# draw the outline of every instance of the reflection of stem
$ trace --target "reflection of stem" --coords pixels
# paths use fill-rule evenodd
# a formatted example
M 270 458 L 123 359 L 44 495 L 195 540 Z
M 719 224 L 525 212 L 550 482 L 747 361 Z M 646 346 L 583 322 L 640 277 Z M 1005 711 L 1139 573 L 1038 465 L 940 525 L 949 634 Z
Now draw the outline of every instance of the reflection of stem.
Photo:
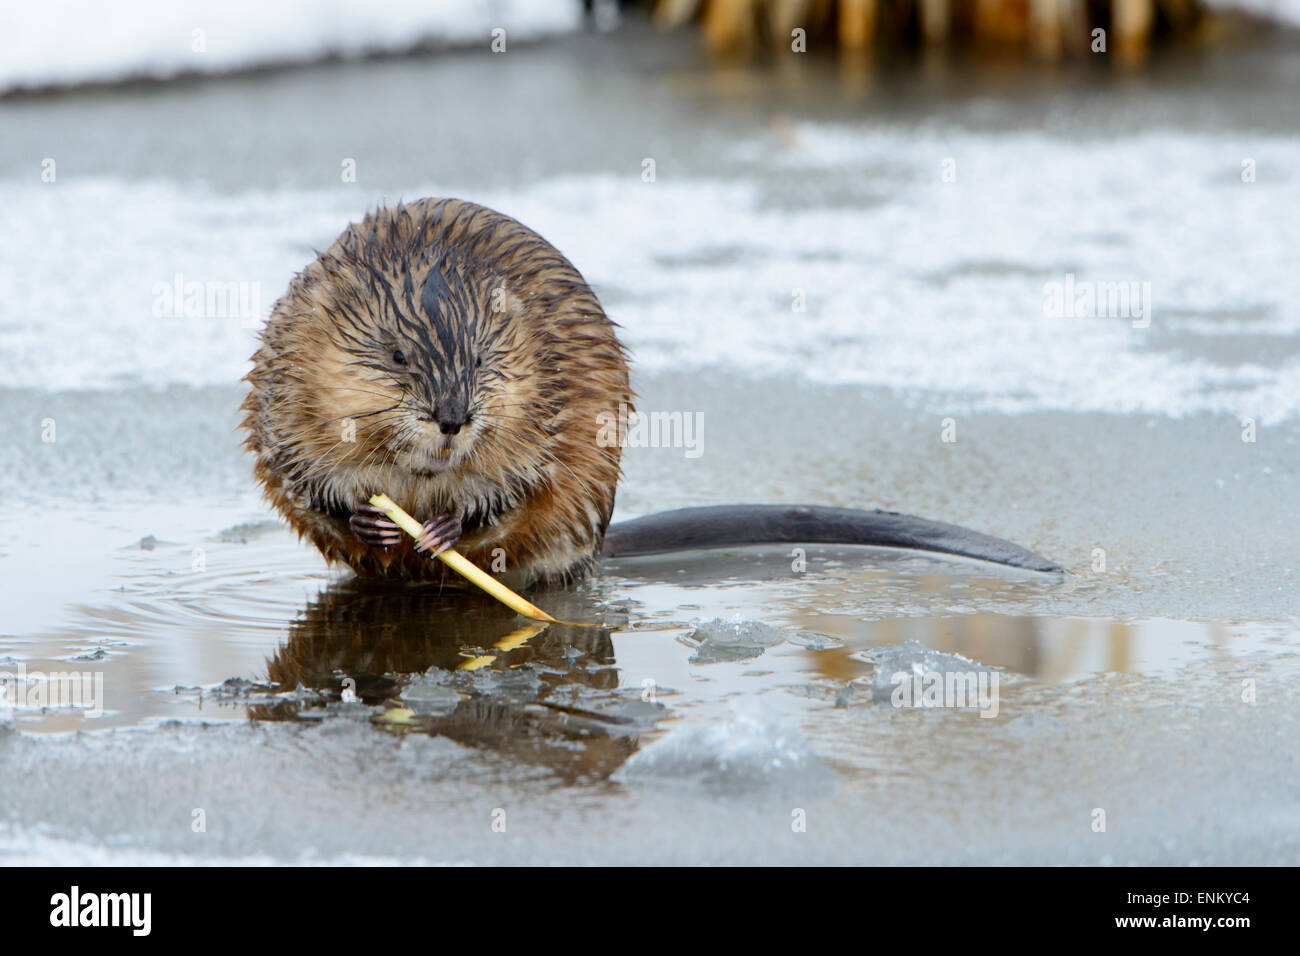
M 528 641 L 546 629 L 546 623 L 528 625 L 511 632 L 492 645 L 495 649 L 507 652 L 522 646 Z M 457 670 L 476 670 L 489 665 L 496 660 L 496 655 L 483 655 L 473 657 L 458 666 Z
M 528 625 L 510 633 L 494 644 L 494 648 L 506 652 L 520 647 L 533 637 L 545 630 L 547 624 Z
M 551 615 L 527 601 L 473 564 L 452 548 L 437 554 L 436 558 L 504 604 L 517 612 L 531 618 L 552 623 L 558 623 Z M 423 527 L 385 494 L 371 496 L 370 503 L 382 510 L 400 527 L 418 541 Z

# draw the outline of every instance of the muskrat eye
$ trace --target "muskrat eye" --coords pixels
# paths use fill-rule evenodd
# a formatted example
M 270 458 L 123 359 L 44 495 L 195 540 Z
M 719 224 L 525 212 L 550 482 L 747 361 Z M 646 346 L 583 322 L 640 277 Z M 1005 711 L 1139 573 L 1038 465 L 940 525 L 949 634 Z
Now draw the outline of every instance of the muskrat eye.
M 393 352 L 392 358 L 394 362 L 399 365 L 403 366 L 407 365 L 407 361 L 402 351 L 398 350 Z

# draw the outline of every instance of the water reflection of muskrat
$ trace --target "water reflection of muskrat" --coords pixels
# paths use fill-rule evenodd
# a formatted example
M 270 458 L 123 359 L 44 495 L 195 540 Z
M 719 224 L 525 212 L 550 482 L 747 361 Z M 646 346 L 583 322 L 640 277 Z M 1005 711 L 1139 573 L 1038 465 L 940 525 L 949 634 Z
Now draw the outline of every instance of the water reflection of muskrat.
M 500 642 L 520 629 L 517 615 L 501 605 L 436 585 L 409 586 L 400 582 L 355 578 L 335 583 L 308 603 L 267 665 L 267 680 L 281 692 L 304 687 L 334 701 L 346 687 L 364 704 L 400 703 L 412 676 L 438 670 L 462 699 L 450 710 L 416 718 L 398 732 L 422 731 L 545 766 L 567 779 L 607 777 L 637 749 L 638 733 L 652 722 L 648 719 L 635 722 L 620 715 L 636 695 L 619 695 L 611 628 L 553 625 L 525 641 Z M 249 716 L 259 720 L 294 720 L 324 716 L 318 697 L 293 695 L 268 703 L 249 704 Z M 552 596 L 551 608 L 565 617 L 592 618 L 591 597 L 573 589 Z M 465 647 L 482 648 L 497 658 L 491 673 L 457 671 L 466 662 Z
M 599 554 L 615 556 L 766 542 L 866 544 L 961 554 L 1039 570 L 1055 570 L 1054 564 L 1014 544 L 957 527 L 889 512 L 806 506 L 733 506 L 681 509 L 609 527 L 620 469 L 619 436 L 631 405 L 627 363 L 614 327 L 580 273 L 541 236 L 506 215 L 456 199 L 428 199 L 376 211 L 348 229 L 294 279 L 274 307 L 247 378 L 252 388 L 243 405 L 248 447 L 257 455 L 255 473 L 276 509 L 330 560 L 345 562 L 361 575 L 424 579 L 444 576 L 447 569 L 425 556 L 453 546 L 478 565 L 506 572 L 515 584 L 565 582 L 586 572 Z M 419 542 L 411 541 L 367 501 L 380 491 L 426 522 Z
M 409 586 L 398 582 L 355 578 L 334 583 L 311 600 L 289 628 L 287 639 L 268 663 L 268 680 L 284 691 L 300 686 L 338 693 L 346 676 L 356 680 L 355 694 L 369 704 L 381 701 L 397 686 L 392 676 L 422 673 L 433 667 L 452 672 L 466 662 L 465 648 L 482 648 L 496 657 L 499 672 L 531 664 L 562 683 L 579 684 L 593 690 L 614 690 L 618 685 L 610 627 L 551 626 L 527 640 L 500 647 L 500 641 L 520 629 L 517 614 L 498 603 L 479 600 L 478 595 L 434 585 Z M 574 589 L 554 596 L 547 604 L 560 616 L 588 620 L 598 615 L 589 596 Z

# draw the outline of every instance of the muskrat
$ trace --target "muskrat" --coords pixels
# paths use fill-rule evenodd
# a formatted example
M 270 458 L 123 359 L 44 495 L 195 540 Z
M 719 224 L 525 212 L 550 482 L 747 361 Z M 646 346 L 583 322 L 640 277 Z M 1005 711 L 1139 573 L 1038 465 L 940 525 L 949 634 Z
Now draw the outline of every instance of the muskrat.
M 576 268 L 541 236 L 507 215 L 458 199 L 425 199 L 378 210 L 348 228 L 296 277 L 274 306 L 246 379 L 252 387 L 242 406 L 247 447 L 256 454 L 255 474 L 275 508 L 330 561 L 345 563 L 360 575 L 426 579 L 445 578 L 448 570 L 428 557 L 450 547 L 517 585 L 567 582 L 589 571 L 598 555 L 624 555 L 764 542 L 867 544 L 939 551 L 1040 570 L 1059 570 L 1054 564 L 1016 545 L 960 528 L 895 513 L 809 506 L 732 506 L 682 509 L 609 527 L 620 470 L 620 447 L 599 437 L 611 421 L 623 424 L 633 405 L 626 355 L 613 324 Z M 367 500 L 381 491 L 425 523 L 418 542 L 407 537 Z

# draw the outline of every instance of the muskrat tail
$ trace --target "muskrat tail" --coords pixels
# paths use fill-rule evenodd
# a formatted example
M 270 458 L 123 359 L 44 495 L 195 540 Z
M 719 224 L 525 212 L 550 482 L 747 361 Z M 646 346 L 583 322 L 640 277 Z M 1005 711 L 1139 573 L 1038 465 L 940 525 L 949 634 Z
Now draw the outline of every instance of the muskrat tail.
M 962 527 L 895 512 L 810 505 L 741 505 L 680 508 L 610 525 L 606 534 L 603 551 L 604 557 L 621 557 L 761 544 L 837 544 L 896 548 L 961 556 L 1039 572 L 1062 572 L 1061 567 L 1048 559 L 1011 542 Z

